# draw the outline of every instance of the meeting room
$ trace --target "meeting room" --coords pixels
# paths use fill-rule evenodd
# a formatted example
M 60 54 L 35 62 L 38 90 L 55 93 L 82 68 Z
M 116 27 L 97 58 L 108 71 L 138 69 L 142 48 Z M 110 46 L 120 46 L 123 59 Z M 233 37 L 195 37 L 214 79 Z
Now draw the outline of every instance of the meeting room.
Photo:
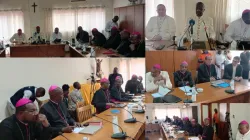
M 148 51 L 157 50 L 195 50 L 200 49 L 215 50 L 219 48 L 221 49 L 240 50 L 250 50 L 250 30 L 249 26 L 250 22 L 250 9 L 249 11 L 250 3 L 248 0 L 177 0 L 146 0 L 146 29 L 145 27 L 146 48 Z
M 145 1 L 141 0 L 135 2 L 131 2 L 127 0 L 2 0 L 0 3 L 0 57 L 145 57 L 144 24 L 144 17 Z
M 230 140 L 234 139 L 238 140 L 243 139 L 248 139 L 247 134 L 250 130 L 249 129 L 249 114 L 246 114 L 244 111 L 249 109 L 249 104 L 220 103 L 214 103 L 210 104 L 146 104 L 146 140 L 166 140 L 170 139 L 177 140 Z
M 223 51 L 225 50 L 211 51 L 204 50 L 200 51 L 152 51 L 146 53 L 146 103 L 176 103 L 180 102 L 189 103 L 209 103 L 213 102 L 230 103 L 250 103 L 249 90 L 250 86 L 249 77 L 249 51 Z
M 39 140 L 61 140 L 66 139 L 83 140 L 92 140 L 103 139 L 107 140 L 118 139 L 131 139 L 144 140 L 145 121 L 144 117 L 145 109 L 144 105 L 145 99 L 145 60 L 141 58 L 118 58 L 108 58 L 96 59 L 92 58 L 78 59 L 51 59 L 47 58 L 43 59 L 29 59 L 22 58 L 18 59 L 0 59 L 0 63 L 6 68 L 0 70 L 2 74 L 0 85 L 1 100 L 0 106 L 1 110 L 0 117 L 0 139 L 5 137 L 5 140 L 21 140 L 30 138 L 30 140 L 38 139 Z

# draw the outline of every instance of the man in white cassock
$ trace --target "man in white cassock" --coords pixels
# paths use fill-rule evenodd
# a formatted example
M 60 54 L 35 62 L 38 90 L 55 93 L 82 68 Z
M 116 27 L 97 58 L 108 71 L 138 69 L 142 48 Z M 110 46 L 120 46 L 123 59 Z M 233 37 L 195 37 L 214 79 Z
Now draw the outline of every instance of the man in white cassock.
M 191 16 L 193 17 L 188 18 L 186 28 L 184 32 L 185 32 L 186 32 L 185 37 L 184 41 L 185 40 L 187 40 L 191 41 L 191 33 L 190 28 L 187 32 L 186 31 L 190 25 L 189 21 L 193 19 L 195 22 L 195 23 L 193 27 L 193 32 L 192 39 L 195 41 L 208 41 L 213 42 L 215 40 L 216 36 L 213 25 L 213 19 L 210 17 L 208 17 L 204 16 L 205 9 L 205 5 L 201 2 L 198 2 L 196 5 L 196 16 Z M 208 37 L 207 39 L 206 33 L 207 32 Z
M 167 40 L 171 41 L 174 36 L 175 36 L 176 30 L 175 20 L 171 17 L 167 15 L 166 14 L 166 8 L 163 4 L 159 4 L 157 7 L 157 10 L 158 16 L 151 17 L 146 27 L 146 38 L 149 40 L 159 41 L 160 40 Z
M 232 22 L 227 29 L 224 37 L 226 42 L 230 42 L 231 44 L 231 50 L 236 50 L 237 48 L 237 41 L 250 41 L 250 10 L 244 10 L 241 18 Z
M 59 42 L 59 40 L 62 40 L 62 34 L 63 33 L 59 32 L 59 28 L 56 27 L 50 38 L 50 41 L 53 43 Z
M 169 89 L 172 89 L 172 85 L 170 80 L 168 72 L 164 71 L 161 71 L 161 66 L 159 64 L 155 64 L 157 65 L 154 65 L 151 71 L 151 72 L 146 73 L 146 90 L 147 92 L 151 92 L 156 90 L 160 87 L 159 86 L 165 87 Z
M 248 122 L 244 120 L 245 121 L 240 122 L 238 126 L 238 131 L 236 136 L 236 140 L 250 140 L 250 136 L 249 123 Z

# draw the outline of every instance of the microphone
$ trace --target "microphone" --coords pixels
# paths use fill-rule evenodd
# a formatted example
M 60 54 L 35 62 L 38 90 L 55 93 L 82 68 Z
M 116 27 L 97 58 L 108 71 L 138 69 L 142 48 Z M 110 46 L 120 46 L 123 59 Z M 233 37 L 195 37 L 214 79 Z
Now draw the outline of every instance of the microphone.
M 130 115 L 131 113 L 132 118 L 124 120 L 125 123 L 136 123 L 137 121 L 135 117 L 134 117 L 132 113 L 124 108 L 120 108 L 123 109 L 129 113 Z
M 62 132 L 59 132 L 58 134 L 63 137 L 67 140 L 70 140 L 68 138 L 64 136 Z
M 209 37 L 207 32 L 207 28 L 205 24 L 204 20 L 202 21 L 205 27 L 204 29 L 206 34 L 207 39 L 211 50 L 212 50 L 211 44 L 209 40 Z
M 185 48 L 180 46 L 180 44 L 182 40 L 191 26 L 189 26 L 184 33 L 181 38 L 178 45 L 178 50 L 187 50 Z
M 186 103 L 193 103 L 191 102 L 193 101 L 188 99 L 187 91 L 185 86 L 187 85 L 185 84 L 184 83 L 183 78 L 182 80 L 182 84 L 184 88 L 184 91 L 186 95 L 187 100 L 186 98 L 183 102 Z M 180 75 L 177 73 L 176 73 L 179 79 L 181 79 Z M 192 90 L 188 91 L 191 92 L 192 92 Z M 174 73 L 174 75 L 175 75 L 175 74 Z
M 143 114 L 145 113 L 145 110 L 144 110 L 142 105 L 138 104 L 137 105 L 141 106 L 142 109 L 140 110 L 138 110 L 134 112 L 140 114 L 138 113 Z
M 193 27 L 195 24 L 195 20 L 191 19 L 190 18 L 189 24 L 191 28 L 190 31 L 191 29 L 191 35 L 193 35 Z
M 123 130 L 119 125 L 107 120 L 100 117 L 94 114 L 93 115 L 93 116 L 98 118 L 102 120 L 104 120 L 117 126 L 121 129 L 122 132 L 113 134 L 111 137 L 111 138 L 118 139 L 125 139 L 127 136 L 126 132 L 123 131 Z

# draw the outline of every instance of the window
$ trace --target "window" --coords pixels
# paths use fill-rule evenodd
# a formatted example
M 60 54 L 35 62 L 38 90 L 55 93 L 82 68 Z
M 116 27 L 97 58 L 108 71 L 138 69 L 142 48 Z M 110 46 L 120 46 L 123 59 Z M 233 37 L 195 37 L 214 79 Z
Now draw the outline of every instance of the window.
M 231 23 L 231 22 L 240 18 L 241 18 L 242 14 L 242 13 L 245 9 L 249 9 L 250 5 L 250 0 L 228 0 L 227 13 L 227 23 Z
M 166 116 L 167 116 L 172 119 L 173 119 L 173 116 L 177 116 L 181 117 L 181 110 L 178 108 L 170 108 L 166 109 L 155 109 L 155 115 L 157 118 L 157 119 L 161 120 L 165 120 Z
M 24 33 L 24 19 L 23 12 L 21 11 L 0 11 L 0 39 L 1 41 L 4 37 L 4 40 L 9 40 L 13 35 L 13 34 L 17 33 L 17 32 L 18 29 L 22 29 Z
M 58 27 L 63 36 L 64 39 L 70 39 L 71 37 L 76 35 L 77 30 L 78 26 L 82 26 L 84 30 L 90 33 L 93 28 L 97 28 L 101 33 L 105 28 L 105 9 L 103 8 L 80 8 L 78 9 L 54 9 L 52 12 L 52 17 L 53 29 L 56 27 Z
M 171 17 L 174 17 L 174 0 L 146 0 L 146 21 L 145 23 L 147 24 L 150 18 L 154 16 L 157 16 L 157 5 L 162 4 L 166 6 L 166 14 Z

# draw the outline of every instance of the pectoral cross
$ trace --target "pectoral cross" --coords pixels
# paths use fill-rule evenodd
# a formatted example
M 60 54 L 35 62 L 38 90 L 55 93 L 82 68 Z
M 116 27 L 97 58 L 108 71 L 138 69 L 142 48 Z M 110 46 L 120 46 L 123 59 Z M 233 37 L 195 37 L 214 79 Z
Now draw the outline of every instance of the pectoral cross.
M 35 14 L 35 10 L 38 5 L 36 5 L 35 3 L 31 6 L 34 7 L 34 12 Z

